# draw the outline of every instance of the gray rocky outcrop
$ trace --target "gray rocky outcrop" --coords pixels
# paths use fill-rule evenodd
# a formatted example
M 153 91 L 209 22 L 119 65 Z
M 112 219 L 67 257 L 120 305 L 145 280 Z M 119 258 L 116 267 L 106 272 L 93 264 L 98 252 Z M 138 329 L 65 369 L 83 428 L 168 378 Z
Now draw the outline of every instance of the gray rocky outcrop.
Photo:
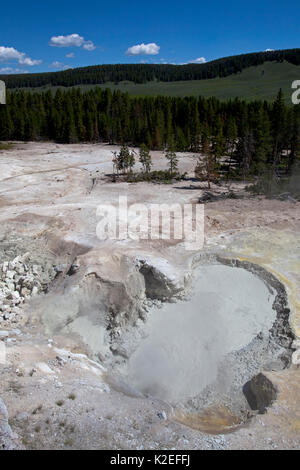
M 12 431 L 9 424 L 8 419 L 8 414 L 7 409 L 2 399 L 0 397 L 0 450 L 7 450 L 22 449 L 22 446 L 17 442 L 16 437 Z

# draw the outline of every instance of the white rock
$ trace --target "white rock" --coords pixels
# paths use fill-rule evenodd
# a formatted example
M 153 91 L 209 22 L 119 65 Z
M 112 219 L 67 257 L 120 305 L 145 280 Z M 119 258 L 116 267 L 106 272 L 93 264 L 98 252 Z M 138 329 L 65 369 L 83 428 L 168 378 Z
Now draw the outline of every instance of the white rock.
M 33 296 L 38 294 L 39 290 L 37 286 L 34 286 L 32 289 L 31 293 Z
M 26 287 L 22 287 L 21 291 L 21 295 L 24 297 L 29 297 L 31 293 L 29 289 Z
M 30 255 L 30 254 L 31 253 L 27 252 L 21 257 L 22 261 L 23 262 L 24 262 L 29 259 Z
M 15 418 L 18 421 L 27 421 L 29 418 L 29 416 L 27 412 L 21 412 L 17 414 Z
M 39 266 L 38 265 L 34 265 L 33 264 L 32 269 L 33 274 L 38 275 L 41 273 L 41 270 Z
M 7 271 L 6 274 L 6 279 L 13 279 L 15 274 L 15 272 L 13 271 Z
M 300 339 L 295 339 L 297 340 L 294 340 L 292 344 L 292 348 L 299 349 L 300 349 Z
M 167 416 L 165 412 L 166 411 L 161 411 L 157 413 L 158 417 L 163 420 L 167 420 Z
M 29 287 L 33 284 L 35 280 L 34 276 L 30 274 L 26 274 L 26 275 L 22 280 L 22 284 L 27 287 Z
M 21 275 L 25 273 L 25 270 L 23 265 L 18 266 L 20 265 L 16 266 L 15 271 L 19 274 Z
M 292 355 L 292 364 L 296 365 L 300 365 L 300 349 L 297 349 Z
M 10 292 L 15 290 L 15 284 L 13 282 L 9 281 L 7 283 L 6 282 L 7 288 Z
M 9 310 L 10 306 L 8 304 L 4 304 L 1 306 L 1 310 L 5 312 L 5 311 Z
M 43 362 L 39 362 L 41 363 L 38 363 L 34 366 L 42 372 L 46 374 L 52 374 L 54 373 L 50 367 L 45 363 Z
M 10 313 L 12 314 L 10 315 L 17 315 L 20 311 L 19 307 L 13 307 Z
M 12 291 L 8 296 L 7 298 L 9 299 L 18 300 L 20 299 L 20 295 L 18 291 Z
M 22 334 L 21 331 L 22 330 L 20 330 L 16 328 L 16 329 L 11 330 L 11 333 L 14 334 L 18 336 Z
M 6 272 L 8 267 L 8 263 L 6 260 L 4 263 L 3 261 L 2 267 L 2 271 L 5 272 Z

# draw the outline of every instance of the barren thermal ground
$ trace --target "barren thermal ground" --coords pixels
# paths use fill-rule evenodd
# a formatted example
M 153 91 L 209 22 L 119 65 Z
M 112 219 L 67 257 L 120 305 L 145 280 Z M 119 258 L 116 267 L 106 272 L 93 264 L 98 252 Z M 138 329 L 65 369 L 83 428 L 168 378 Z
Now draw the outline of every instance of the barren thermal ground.
M 300 203 L 290 197 L 268 199 L 248 192 L 243 182 L 206 185 L 194 179 L 195 157 L 190 153 L 177 153 L 179 171 L 186 174 L 185 179 L 161 183 L 142 181 L 132 183 L 113 177 L 112 153 L 120 147 L 103 144 L 18 143 L 0 153 L 0 445 L 6 449 L 297 449 L 300 444 Z M 176 238 L 143 236 L 99 237 L 100 205 L 117 209 L 119 222 L 125 219 L 124 207 L 119 207 L 120 196 L 131 206 L 137 204 L 147 208 L 155 204 L 201 206 L 204 211 L 204 246 L 188 248 L 184 236 Z M 163 152 L 152 151 L 153 170 L 166 170 L 166 161 Z M 163 220 L 158 217 L 154 230 L 163 227 Z

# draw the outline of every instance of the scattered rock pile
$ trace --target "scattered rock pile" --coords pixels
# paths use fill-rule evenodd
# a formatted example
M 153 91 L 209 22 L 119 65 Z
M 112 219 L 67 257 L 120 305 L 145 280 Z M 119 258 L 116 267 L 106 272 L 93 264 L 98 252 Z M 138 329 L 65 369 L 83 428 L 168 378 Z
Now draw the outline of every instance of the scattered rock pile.
M 29 253 L 27 253 L 22 256 L 17 256 L 11 261 L 4 261 L 0 266 L 0 316 L 5 320 L 11 319 L 20 312 L 20 308 L 24 301 L 40 293 L 45 291 L 50 279 L 54 278 L 55 272 L 52 267 L 52 272 L 46 271 L 42 266 L 31 263 Z

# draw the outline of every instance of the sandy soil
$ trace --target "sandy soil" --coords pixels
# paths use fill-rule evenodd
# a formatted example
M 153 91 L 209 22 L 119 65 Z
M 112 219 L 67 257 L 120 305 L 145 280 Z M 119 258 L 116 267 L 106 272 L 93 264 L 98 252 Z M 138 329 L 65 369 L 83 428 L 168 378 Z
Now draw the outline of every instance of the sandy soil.
M 49 289 L 61 291 L 57 303 L 47 303 L 47 296 L 25 304 L 21 314 L 12 322 L 0 319 L 0 329 L 10 332 L 5 342 L 8 360 L 0 366 L 0 396 L 8 408 L 9 422 L 14 433 L 13 445 L 34 448 L 204 449 L 223 448 L 251 449 L 300 448 L 300 426 L 299 403 L 300 391 L 299 368 L 295 365 L 286 370 L 264 372 L 278 388 L 278 398 L 265 414 L 254 417 L 245 425 L 225 433 L 230 421 L 226 410 L 210 409 L 198 417 L 203 424 L 202 431 L 193 429 L 193 419 L 180 424 L 168 406 L 158 400 L 149 400 L 107 382 L 105 369 L 81 354 L 90 353 L 79 338 L 40 327 L 40 309 L 52 317 L 69 308 L 68 299 L 76 298 L 75 279 L 69 289 L 69 277 L 62 267 L 62 278 Z M 88 275 L 118 285 L 136 274 L 123 271 L 122 256 L 155 260 L 156 265 L 179 285 L 191 269 L 191 256 L 181 242 L 164 240 L 150 241 L 127 240 L 101 241 L 96 236 L 97 206 L 104 203 L 117 204 L 120 195 L 128 196 L 129 203 L 196 203 L 207 189 L 204 184 L 190 180 L 168 184 L 138 183 L 112 183 L 108 175 L 112 173 L 111 153 L 115 148 L 108 145 L 60 145 L 49 143 L 17 143 L 14 149 L 0 152 L 0 262 L 27 251 L 33 252 L 36 259 L 68 268 L 76 261 L 87 270 Z M 300 338 L 300 264 L 299 259 L 300 237 L 300 203 L 249 197 L 240 183 L 231 187 L 240 197 L 236 199 L 224 199 L 205 204 L 205 252 L 257 263 L 275 275 L 286 286 L 291 314 L 290 322 L 296 336 Z M 179 167 L 192 178 L 195 160 L 192 154 L 179 154 Z M 155 169 L 165 169 L 166 163 L 162 152 L 152 152 Z M 226 192 L 227 188 L 214 186 L 211 191 L 215 194 Z M 126 293 L 126 302 L 139 293 Z M 67 304 L 62 305 L 62 295 Z M 91 289 L 90 295 L 98 295 Z

